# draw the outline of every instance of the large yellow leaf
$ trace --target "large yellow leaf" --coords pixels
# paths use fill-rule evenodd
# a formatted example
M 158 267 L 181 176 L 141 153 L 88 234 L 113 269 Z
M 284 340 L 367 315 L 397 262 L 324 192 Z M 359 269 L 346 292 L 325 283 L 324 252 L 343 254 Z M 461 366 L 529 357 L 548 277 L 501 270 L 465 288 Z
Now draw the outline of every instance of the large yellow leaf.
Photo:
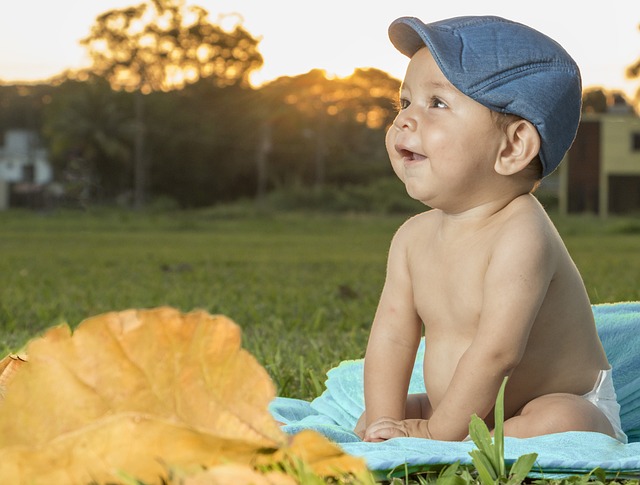
M 67 325 L 55 327 L 29 343 L 26 350 L 28 362 L 14 356 L 0 361 L 0 392 L 5 394 L 0 407 L 0 476 L 3 483 L 57 484 L 120 483 L 124 476 L 134 477 L 149 484 L 166 482 L 169 469 L 180 469 L 184 475 L 217 483 L 235 471 L 240 475 L 233 482 L 254 481 L 255 465 L 276 464 L 296 456 L 323 475 L 357 474 L 365 470 L 363 461 L 346 455 L 338 448 L 316 433 L 288 438 L 269 414 L 267 407 L 275 395 L 274 386 L 265 370 L 240 345 L 240 328 L 228 318 L 199 311 L 183 314 L 171 308 L 110 313 L 83 321 L 72 335 Z M 271 473 L 263 483 L 285 483 L 287 476 Z
M 273 459 L 280 461 L 282 460 L 281 456 L 288 457 L 293 456 L 302 461 L 316 474 L 320 476 L 336 476 L 341 474 L 344 470 L 348 470 L 356 474 L 366 470 L 363 460 L 350 455 L 345 454 L 337 445 L 331 442 L 312 430 L 304 430 L 294 436 L 289 446 L 283 448 L 277 451 Z
M 15 375 L 18 370 L 25 361 L 26 363 L 26 356 L 23 355 L 9 354 L 0 361 L 0 401 L 5 398 L 6 388 Z
M 261 473 L 249 466 L 236 464 L 234 463 L 215 466 L 189 476 L 183 477 L 174 483 L 182 485 L 285 485 L 297 485 L 298 483 L 294 477 L 276 471 L 265 473 Z

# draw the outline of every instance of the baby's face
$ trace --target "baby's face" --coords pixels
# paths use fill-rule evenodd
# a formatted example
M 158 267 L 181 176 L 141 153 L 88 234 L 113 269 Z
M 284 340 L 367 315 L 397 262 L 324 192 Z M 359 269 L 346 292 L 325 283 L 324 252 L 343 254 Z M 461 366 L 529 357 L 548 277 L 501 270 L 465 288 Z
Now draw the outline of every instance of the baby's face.
M 386 146 L 394 171 L 405 184 L 408 194 L 432 207 L 449 206 L 458 199 L 468 198 L 473 190 L 477 190 L 483 177 L 494 173 L 493 169 L 504 135 L 494 122 L 490 110 L 463 94 L 446 79 L 428 49 L 424 47 L 411 58 L 400 93 L 400 110 L 386 137 Z

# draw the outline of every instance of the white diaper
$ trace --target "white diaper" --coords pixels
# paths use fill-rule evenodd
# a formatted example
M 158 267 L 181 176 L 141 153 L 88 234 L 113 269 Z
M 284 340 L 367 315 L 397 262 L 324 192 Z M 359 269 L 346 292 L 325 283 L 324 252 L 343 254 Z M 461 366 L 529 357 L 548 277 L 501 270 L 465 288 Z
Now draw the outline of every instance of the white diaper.
M 623 443 L 628 443 L 628 438 L 621 428 L 620 411 L 620 406 L 617 401 L 617 398 L 613 383 L 612 374 L 612 369 L 605 370 L 601 370 L 599 374 L 593 389 L 588 393 L 581 396 L 599 408 L 609 421 L 613 428 L 616 438 Z

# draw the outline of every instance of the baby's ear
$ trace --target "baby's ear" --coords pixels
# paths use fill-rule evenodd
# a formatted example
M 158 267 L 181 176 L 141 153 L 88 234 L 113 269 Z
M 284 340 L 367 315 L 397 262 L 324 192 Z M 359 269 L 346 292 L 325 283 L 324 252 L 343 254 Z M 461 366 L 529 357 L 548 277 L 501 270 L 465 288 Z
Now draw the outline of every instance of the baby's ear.
M 523 119 L 512 122 L 506 129 L 505 138 L 494 167 L 497 173 L 501 175 L 512 175 L 519 172 L 524 169 L 539 152 L 540 148 L 540 138 L 536 128 L 528 121 Z

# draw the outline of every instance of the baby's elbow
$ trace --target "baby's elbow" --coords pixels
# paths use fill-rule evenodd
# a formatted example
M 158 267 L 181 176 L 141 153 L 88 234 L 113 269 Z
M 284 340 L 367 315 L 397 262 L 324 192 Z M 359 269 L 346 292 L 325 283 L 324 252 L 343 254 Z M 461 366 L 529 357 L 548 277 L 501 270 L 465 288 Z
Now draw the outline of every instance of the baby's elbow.
M 485 353 L 485 365 L 490 368 L 502 374 L 500 375 L 508 375 L 518 366 L 522 359 L 523 355 L 518 349 L 499 348 L 497 349 L 492 349 Z

